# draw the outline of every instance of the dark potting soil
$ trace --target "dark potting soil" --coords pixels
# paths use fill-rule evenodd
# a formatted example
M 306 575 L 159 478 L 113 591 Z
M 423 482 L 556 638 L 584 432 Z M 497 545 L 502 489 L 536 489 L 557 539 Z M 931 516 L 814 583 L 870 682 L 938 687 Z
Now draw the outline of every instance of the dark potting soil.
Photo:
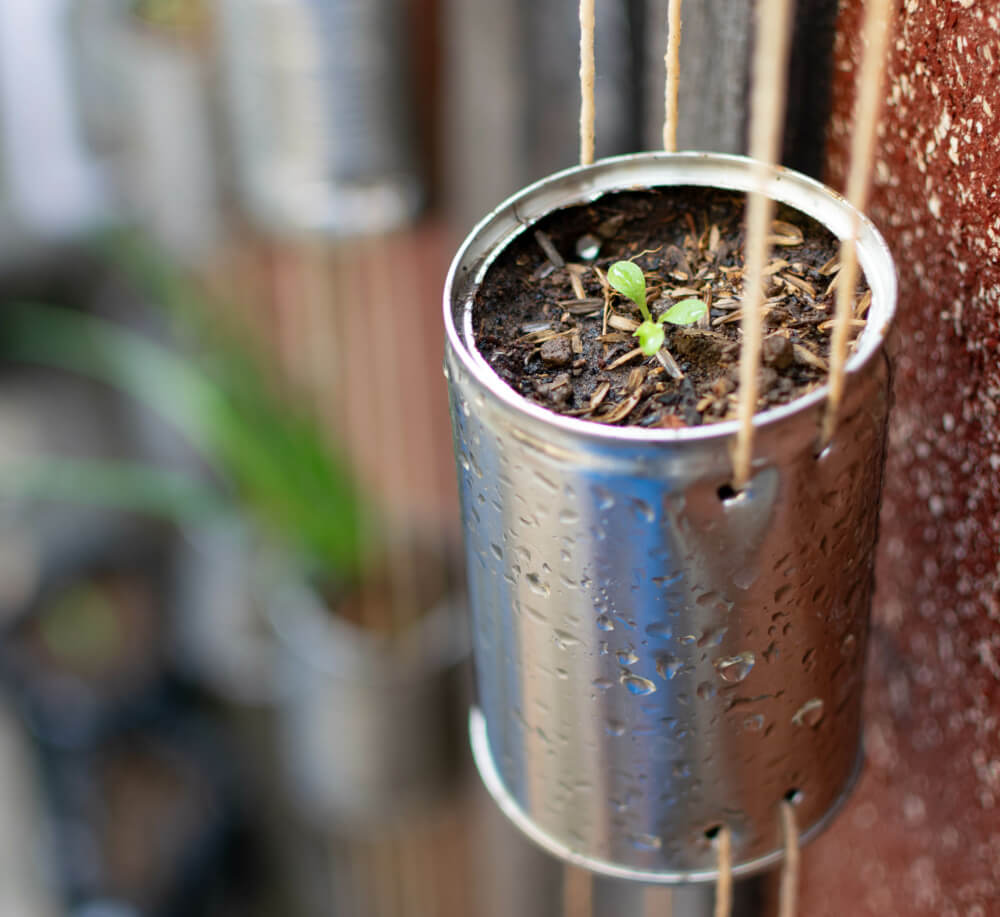
M 571 207 L 549 214 L 514 240 L 491 265 L 474 298 L 473 323 L 478 349 L 500 377 L 519 394 L 556 412 L 605 424 L 676 428 L 734 418 L 737 404 L 744 237 L 744 195 L 716 189 L 684 187 L 610 194 L 593 203 Z M 829 231 L 801 212 L 780 204 L 775 211 L 770 259 L 766 270 L 764 334 L 757 410 L 792 401 L 826 380 L 840 245 Z M 641 319 L 638 307 L 603 283 L 608 267 L 617 260 L 633 260 L 645 272 L 648 304 L 654 318 L 681 298 L 699 297 L 711 307 L 708 315 L 693 326 L 666 325 L 665 353 L 645 358 L 632 332 Z M 857 289 L 855 335 L 871 297 L 863 283 Z

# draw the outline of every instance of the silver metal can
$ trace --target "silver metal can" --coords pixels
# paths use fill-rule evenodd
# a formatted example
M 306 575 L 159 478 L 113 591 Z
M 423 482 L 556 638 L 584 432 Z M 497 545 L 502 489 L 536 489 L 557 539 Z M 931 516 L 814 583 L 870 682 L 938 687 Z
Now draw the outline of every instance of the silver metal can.
M 421 202 L 422 191 L 417 161 L 412 80 L 408 72 L 406 10 L 401 0 L 222 0 L 219 7 L 219 54 L 238 190 L 245 209 L 264 230 L 280 233 L 318 233 L 352 235 L 386 230 L 410 220 Z
M 468 646 L 464 609 L 459 596 L 449 596 L 428 610 L 405 632 L 393 638 L 364 629 L 334 614 L 311 590 L 292 586 L 280 590 L 270 612 L 278 642 L 277 656 L 278 698 L 284 765 L 291 801 L 303 821 L 327 832 L 361 832 L 399 823 L 454 789 L 462 766 L 460 736 Z
M 815 455 L 826 387 L 755 417 L 754 476 L 743 493 L 727 497 L 736 422 L 673 430 L 610 428 L 555 414 L 525 400 L 503 383 L 473 346 L 471 296 L 496 254 L 527 226 L 550 211 L 623 189 L 693 185 L 746 191 L 755 184 L 750 162 L 744 158 L 709 154 L 639 154 L 554 174 L 509 199 L 476 227 L 455 258 L 445 289 L 446 358 L 462 506 L 480 708 L 472 716 L 473 747 L 481 773 L 496 801 L 519 826 L 553 854 L 607 876 L 653 882 L 709 881 L 717 875 L 712 836 L 721 824 L 732 829 L 735 875 L 763 869 L 781 860 L 780 802 L 794 799 L 802 840 L 809 840 L 825 826 L 854 783 L 861 760 L 861 696 L 889 398 L 889 373 L 883 343 L 895 310 L 896 282 L 892 257 L 875 227 L 862 218 L 858 257 L 873 294 L 868 323 L 848 364 L 848 381 L 835 441 Z M 850 233 L 852 210 L 838 194 L 797 173 L 775 168 L 766 181 L 766 193 L 821 222 L 838 238 Z

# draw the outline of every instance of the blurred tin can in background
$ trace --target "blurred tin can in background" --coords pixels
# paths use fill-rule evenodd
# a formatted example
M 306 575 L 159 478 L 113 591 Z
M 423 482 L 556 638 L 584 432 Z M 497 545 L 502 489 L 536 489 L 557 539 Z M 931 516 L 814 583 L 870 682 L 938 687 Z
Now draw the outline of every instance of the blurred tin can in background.
M 422 199 L 412 100 L 405 0 L 220 0 L 218 29 L 220 62 L 238 195 L 249 217 L 264 231 L 279 234 L 312 233 L 346 235 L 380 232 L 407 222 L 416 214 Z

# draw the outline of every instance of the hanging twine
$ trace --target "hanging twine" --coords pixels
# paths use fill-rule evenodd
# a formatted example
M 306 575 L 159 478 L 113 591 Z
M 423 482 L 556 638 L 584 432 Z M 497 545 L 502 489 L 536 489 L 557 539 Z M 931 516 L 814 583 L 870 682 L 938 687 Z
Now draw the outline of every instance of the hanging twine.
M 757 399 L 757 379 L 762 336 L 763 272 L 769 249 L 768 238 L 773 205 L 763 188 L 770 168 L 779 157 L 784 106 L 790 24 L 791 0 L 761 0 L 756 27 L 751 108 L 750 157 L 755 160 L 755 188 L 749 195 L 747 210 L 747 237 L 742 308 L 742 338 L 739 379 L 739 428 L 734 459 L 734 484 L 737 490 L 745 485 L 751 474 L 754 417 Z
M 799 839 L 793 804 L 787 800 L 781 802 L 781 815 L 785 857 L 781 876 L 779 900 L 779 917 L 796 917 L 797 901 L 800 856 L 799 849 Z
M 581 0 L 579 9 L 580 29 L 580 72 L 581 94 L 580 127 L 580 164 L 585 165 L 593 163 L 595 146 L 595 61 L 594 46 L 595 24 L 595 0 Z
M 714 917 L 730 917 L 732 909 L 732 853 L 731 832 L 728 826 L 722 825 L 719 830 L 715 840 L 718 854 L 718 877 L 716 887 Z
M 664 60 L 666 73 L 665 88 L 665 116 L 663 132 L 663 144 L 665 152 L 676 152 L 677 146 L 676 141 L 678 114 L 679 68 L 679 52 L 681 36 L 681 10 L 682 0 L 670 0 L 668 10 L 668 41 Z
M 821 429 L 821 448 L 828 444 L 833 435 L 846 380 L 846 362 L 858 271 L 856 242 L 859 230 L 859 214 L 866 208 L 870 190 L 877 121 L 882 99 L 887 56 L 888 40 L 892 25 L 893 5 L 889 0 L 869 0 L 862 33 L 864 49 L 861 66 L 856 85 L 857 99 L 855 107 L 846 197 L 855 210 L 851 215 L 849 233 L 840 243 L 840 271 L 837 280 L 836 312 L 831 344 L 830 375 L 830 391 Z

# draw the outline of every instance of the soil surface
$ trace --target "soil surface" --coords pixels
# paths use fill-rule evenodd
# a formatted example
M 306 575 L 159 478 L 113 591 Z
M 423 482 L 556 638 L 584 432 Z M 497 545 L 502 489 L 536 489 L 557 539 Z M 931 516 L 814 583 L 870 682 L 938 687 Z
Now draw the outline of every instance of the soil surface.
M 716 189 L 687 187 L 611 194 L 591 204 L 572 207 L 550 214 L 515 239 L 495 260 L 475 296 L 473 321 L 478 349 L 502 379 L 521 395 L 554 411 L 604 424 L 673 427 L 698 425 L 735 417 L 737 400 L 744 234 L 744 195 Z M 766 273 L 765 321 L 758 410 L 795 399 L 826 380 L 837 274 L 839 243 L 829 231 L 799 211 L 779 205 L 772 228 L 772 249 Z M 645 272 L 648 304 L 654 318 L 679 299 L 700 297 L 711 311 L 695 325 L 666 325 L 665 349 L 653 358 L 644 357 L 632 332 L 642 319 L 638 307 L 605 284 L 607 268 L 618 260 L 633 260 Z M 854 333 L 861 329 L 871 296 L 863 283 L 857 289 Z

